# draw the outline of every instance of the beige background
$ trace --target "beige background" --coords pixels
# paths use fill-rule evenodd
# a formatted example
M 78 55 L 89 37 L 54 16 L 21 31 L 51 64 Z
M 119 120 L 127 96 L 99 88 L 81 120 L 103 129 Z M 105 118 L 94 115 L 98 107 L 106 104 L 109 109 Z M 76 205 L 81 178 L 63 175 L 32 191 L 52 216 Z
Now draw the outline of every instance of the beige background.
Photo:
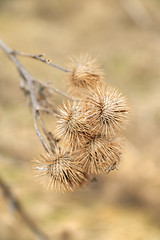
M 66 240 L 70 239 L 81 240 L 160 240 L 160 234 L 160 17 L 159 13 L 160 7 L 160 0 L 141 0 L 142 6 L 137 3 L 140 1 L 100 0 L 77 1 L 71 0 L 52 1 L 26 0 L 0 0 L 0 36 L 11 48 L 30 53 L 45 53 L 47 57 L 57 64 L 65 67 L 68 56 L 87 52 L 98 59 L 106 75 L 106 82 L 120 88 L 128 98 L 132 106 L 132 120 L 126 132 L 126 147 L 118 171 L 113 171 L 107 176 L 98 177 L 98 181 L 89 185 L 85 188 L 74 193 L 61 194 L 56 192 L 48 192 L 36 182 L 31 169 L 31 160 L 44 151 L 34 129 L 32 110 L 27 105 L 27 101 L 19 87 L 19 77 L 13 64 L 0 49 L 0 174 L 20 201 L 27 212 L 37 223 L 40 228 L 52 239 Z M 5 240 L 22 239 L 20 240 L 35 239 L 37 238 L 16 214 L 12 211 L 9 203 L 4 198 L 0 189 L 0 239 Z M 65 91 L 67 83 L 67 77 L 63 72 L 31 59 L 20 59 L 34 77 L 40 80 L 53 82 L 53 86 Z M 46 119 L 50 125 L 54 129 L 54 119 Z M 58 104 L 62 102 L 61 98 L 54 96 Z

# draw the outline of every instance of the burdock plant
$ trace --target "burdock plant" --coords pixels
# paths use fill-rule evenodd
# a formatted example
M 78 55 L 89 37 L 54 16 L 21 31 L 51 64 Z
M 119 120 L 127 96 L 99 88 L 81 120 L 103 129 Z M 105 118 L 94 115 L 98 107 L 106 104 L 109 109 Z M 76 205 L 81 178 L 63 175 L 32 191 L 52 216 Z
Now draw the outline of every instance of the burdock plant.
M 126 99 L 119 90 L 111 86 L 105 86 L 105 83 L 102 71 L 96 65 L 95 60 L 93 60 L 87 56 L 82 56 L 78 59 L 73 58 L 70 70 L 72 72 L 69 79 L 68 79 L 73 96 L 78 94 L 78 98 L 71 99 L 64 102 L 62 106 L 58 107 L 57 127 L 54 134 L 58 140 L 59 152 L 63 151 L 62 155 L 57 154 L 57 152 L 45 156 L 41 161 L 34 161 L 34 166 L 40 176 L 45 178 L 44 183 L 48 182 L 48 184 L 55 187 L 60 190 L 69 191 L 74 189 L 82 185 L 84 181 L 88 181 L 88 176 L 91 174 L 105 174 L 110 172 L 111 170 L 116 169 L 119 163 L 123 145 L 123 130 L 124 130 L 128 120 L 129 106 Z
M 119 163 L 123 146 L 123 133 L 129 118 L 130 109 L 126 99 L 119 90 L 111 86 L 106 86 L 103 72 L 96 63 L 96 61 L 87 55 L 82 55 L 78 58 L 71 58 L 69 62 L 69 70 L 65 69 L 54 64 L 42 55 L 32 55 L 16 51 L 13 51 L 0 40 L 0 46 L 15 64 L 21 76 L 21 87 L 27 97 L 28 95 L 30 104 L 33 108 L 35 128 L 36 132 L 42 143 L 45 150 L 45 153 L 33 161 L 33 168 L 36 173 L 36 176 L 40 177 L 42 183 L 46 185 L 49 189 L 56 189 L 60 191 L 73 191 L 89 180 L 89 175 L 106 174 L 112 170 L 116 169 Z M 34 79 L 19 61 L 17 55 L 30 57 L 48 64 L 68 73 L 68 84 L 71 96 L 55 88 L 50 85 Z M 42 112 L 56 115 L 57 119 L 56 127 L 55 131 L 48 131 L 42 118 Z M 62 94 L 65 98 L 64 103 L 60 106 L 56 107 L 53 102 L 52 93 Z

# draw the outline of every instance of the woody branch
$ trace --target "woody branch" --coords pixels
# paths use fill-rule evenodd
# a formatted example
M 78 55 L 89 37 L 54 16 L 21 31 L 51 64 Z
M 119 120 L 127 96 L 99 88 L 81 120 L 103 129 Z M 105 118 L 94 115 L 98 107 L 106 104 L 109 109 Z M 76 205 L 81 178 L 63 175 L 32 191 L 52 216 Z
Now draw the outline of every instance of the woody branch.
M 49 109 L 42 106 L 41 106 L 37 100 L 35 90 L 35 83 L 37 83 L 46 88 L 48 88 L 53 91 L 67 98 L 74 99 L 68 95 L 60 90 L 50 86 L 50 85 L 34 79 L 31 75 L 21 63 L 17 57 L 17 55 L 21 56 L 30 57 L 34 59 L 38 60 L 58 69 L 66 72 L 71 73 L 71 71 L 54 64 L 49 60 L 43 57 L 45 56 L 41 54 L 39 55 L 35 55 L 19 52 L 20 51 L 10 49 L 0 38 L 0 47 L 7 55 L 10 59 L 16 66 L 19 73 L 22 79 L 27 86 L 29 90 L 29 93 L 33 110 L 34 118 L 34 123 L 36 131 L 37 134 L 40 139 L 43 146 L 47 152 L 48 152 L 52 151 L 54 147 L 53 145 L 54 141 L 53 140 L 53 136 L 47 131 L 44 123 L 42 119 L 41 112 L 45 112 L 49 114 L 56 114 L 57 117 L 57 113 L 54 109 L 54 111 L 50 111 Z M 43 132 L 43 136 L 41 132 L 41 130 Z M 47 138 L 48 142 L 46 140 Z

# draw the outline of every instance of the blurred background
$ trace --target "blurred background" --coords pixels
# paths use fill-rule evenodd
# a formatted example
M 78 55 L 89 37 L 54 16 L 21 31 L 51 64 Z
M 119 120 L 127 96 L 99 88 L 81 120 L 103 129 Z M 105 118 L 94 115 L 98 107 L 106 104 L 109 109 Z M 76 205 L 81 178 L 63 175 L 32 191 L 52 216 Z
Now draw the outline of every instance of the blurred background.
M 96 182 L 91 183 L 85 188 L 72 193 L 61 194 L 55 191 L 49 192 L 36 182 L 31 169 L 31 160 L 43 153 L 43 149 L 34 129 L 33 115 L 19 86 L 19 77 L 15 66 L 0 49 L 0 175 L 21 204 L 28 215 L 50 239 L 65 240 L 129 240 L 160 240 L 160 234 L 160 13 L 160 0 L 91 0 L 85 1 L 63 0 L 59 1 L 19 0 L 0 0 L 0 37 L 13 49 L 34 54 L 43 53 L 56 64 L 65 67 L 68 56 L 88 52 L 91 56 L 96 57 L 104 70 L 106 78 L 106 82 L 119 88 L 128 98 L 132 107 L 132 120 L 126 132 L 126 145 L 118 171 L 112 171 L 109 175 L 98 177 Z M 0 240 L 17 240 L 40 239 L 26 223 L 22 217 L 17 213 L 11 201 L 5 198 L 1 187 L 0 190 Z M 47 82 L 52 82 L 54 86 L 66 92 L 67 80 L 66 74 L 42 63 L 31 59 L 21 58 L 19 59 L 35 78 Z M 60 104 L 63 100 L 55 95 L 55 101 Z M 55 124 L 54 119 L 49 119 L 52 128 Z

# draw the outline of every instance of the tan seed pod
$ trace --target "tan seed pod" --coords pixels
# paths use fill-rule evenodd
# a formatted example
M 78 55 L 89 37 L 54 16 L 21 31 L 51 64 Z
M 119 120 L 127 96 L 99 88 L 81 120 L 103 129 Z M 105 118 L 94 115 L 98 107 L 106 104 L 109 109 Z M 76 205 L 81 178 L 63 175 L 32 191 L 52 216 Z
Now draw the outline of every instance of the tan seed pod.
M 90 91 L 90 95 L 88 95 L 84 101 L 84 105 L 86 117 L 86 121 L 88 126 L 88 128 L 92 129 L 92 133 L 95 134 L 104 134 L 109 138 L 113 136 L 118 133 L 120 133 L 122 129 L 124 129 L 127 123 L 128 122 L 130 109 L 126 99 L 119 91 L 114 88 L 108 85 L 107 89 L 97 87 L 94 91 Z
M 122 145 L 119 143 L 121 142 L 116 140 L 118 139 L 107 139 L 103 137 L 96 137 L 92 139 L 87 143 L 80 149 L 74 154 L 77 154 L 76 158 L 82 165 L 85 172 L 89 174 L 98 174 L 107 173 L 111 170 L 115 169 L 119 162 L 122 149 Z
M 87 55 L 80 55 L 80 57 L 78 58 L 70 58 L 68 69 L 72 71 L 72 72 L 69 79 L 71 92 L 73 92 L 79 95 L 81 94 L 85 94 L 87 89 L 89 88 L 93 89 L 96 87 L 94 86 L 101 85 L 103 82 L 103 75 L 104 75 L 96 63 L 95 59 L 93 59 L 86 54 Z
M 42 183 L 48 186 L 46 187 L 51 190 L 54 188 L 57 190 L 64 192 L 67 191 L 72 191 L 76 189 L 77 187 L 82 185 L 82 184 L 85 180 L 85 176 L 82 169 L 78 163 L 71 156 L 68 152 L 65 152 L 61 151 L 57 146 L 55 149 L 55 153 L 53 154 L 46 153 L 46 155 L 40 158 L 33 161 L 33 168 L 36 173 L 36 177 L 37 176 L 41 178 L 41 183 Z
M 69 147 L 70 150 L 75 150 L 75 149 L 83 144 L 84 144 L 85 139 L 86 137 L 85 136 L 86 128 L 84 124 L 84 114 L 81 110 L 81 102 L 75 101 L 71 101 L 73 102 L 67 101 L 69 102 L 64 103 L 62 107 L 60 108 L 59 109 L 59 117 L 58 117 L 56 133 L 57 136 L 65 146 Z

